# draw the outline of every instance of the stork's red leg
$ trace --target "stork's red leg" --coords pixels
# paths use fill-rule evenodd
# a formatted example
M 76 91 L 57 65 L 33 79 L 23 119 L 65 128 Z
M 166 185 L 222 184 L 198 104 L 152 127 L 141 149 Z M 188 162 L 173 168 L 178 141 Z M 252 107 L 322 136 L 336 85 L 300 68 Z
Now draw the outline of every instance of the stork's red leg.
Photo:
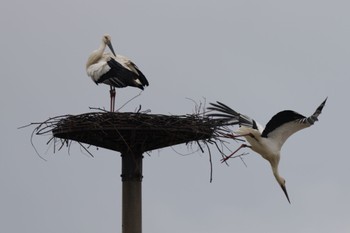
M 113 88 L 113 113 L 115 110 L 115 102 L 116 92 L 115 88 Z
M 232 134 L 224 134 L 224 137 L 229 138 L 235 139 L 239 137 L 243 137 L 248 136 L 255 137 L 250 133 L 246 133 L 248 134 L 240 134 L 236 135 Z
M 243 144 L 232 153 L 228 156 L 227 156 L 221 160 L 222 163 L 229 159 L 230 158 L 237 152 L 241 149 L 245 147 L 250 147 L 250 146 L 246 144 Z
M 115 102 L 115 98 L 116 92 L 114 87 L 110 86 L 110 96 L 111 100 L 110 105 L 110 111 L 113 112 L 114 112 Z

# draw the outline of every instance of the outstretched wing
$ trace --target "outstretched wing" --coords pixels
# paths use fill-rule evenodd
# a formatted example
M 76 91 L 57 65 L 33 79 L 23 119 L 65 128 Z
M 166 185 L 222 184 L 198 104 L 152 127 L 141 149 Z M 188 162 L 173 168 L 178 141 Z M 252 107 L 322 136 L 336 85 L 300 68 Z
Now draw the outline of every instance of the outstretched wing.
M 309 127 L 318 121 L 318 117 L 321 113 L 324 106 L 327 100 L 327 97 L 310 117 L 306 117 L 296 112 L 289 110 L 282 111 L 273 116 L 266 126 L 261 136 L 273 139 L 278 142 L 281 147 L 289 137 L 293 134 L 302 129 Z
M 227 121 L 228 124 L 233 125 L 237 124 L 240 126 L 245 126 L 250 127 L 254 129 L 260 130 L 257 124 L 257 122 L 249 117 L 239 113 L 234 110 L 226 105 L 218 101 L 215 103 L 210 103 L 211 107 L 206 108 L 212 111 L 217 111 L 217 113 L 212 113 L 206 114 L 209 116 L 216 117 L 221 120 L 226 121 Z

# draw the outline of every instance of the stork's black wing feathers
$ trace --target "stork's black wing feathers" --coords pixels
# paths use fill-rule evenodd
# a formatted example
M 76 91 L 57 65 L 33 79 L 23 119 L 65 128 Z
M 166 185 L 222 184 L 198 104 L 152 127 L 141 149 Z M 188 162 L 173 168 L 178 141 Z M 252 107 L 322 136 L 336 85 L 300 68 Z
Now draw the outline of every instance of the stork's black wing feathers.
M 300 119 L 304 119 L 306 117 L 294 111 L 290 110 L 284 110 L 286 111 L 282 111 L 273 116 L 267 124 L 262 134 L 262 137 L 267 137 L 268 134 L 277 128 L 286 123 Z
M 140 80 L 138 75 L 122 66 L 121 64 L 112 58 L 107 62 L 107 63 L 110 68 L 110 70 L 103 75 L 98 81 L 98 83 L 104 83 L 115 87 L 120 88 L 128 86 L 131 86 L 139 88 L 143 90 L 145 86 L 140 84 L 135 80 L 139 79 L 143 85 L 143 82 Z M 145 79 L 144 75 L 140 72 L 141 73 L 143 77 L 143 81 Z
M 289 136 L 298 131 L 302 129 L 310 126 L 314 124 L 318 120 L 318 116 L 321 114 L 322 110 L 325 105 L 327 97 L 320 105 L 316 110 L 310 117 L 306 117 L 294 111 L 288 110 L 282 111 L 273 116 L 266 126 L 262 134 L 262 137 L 268 137 L 272 136 L 279 137 L 281 142 L 284 142 Z
M 145 86 L 149 86 L 149 83 L 145 76 L 133 62 L 131 62 L 131 63 L 137 71 L 139 75 L 138 78 L 144 87 Z

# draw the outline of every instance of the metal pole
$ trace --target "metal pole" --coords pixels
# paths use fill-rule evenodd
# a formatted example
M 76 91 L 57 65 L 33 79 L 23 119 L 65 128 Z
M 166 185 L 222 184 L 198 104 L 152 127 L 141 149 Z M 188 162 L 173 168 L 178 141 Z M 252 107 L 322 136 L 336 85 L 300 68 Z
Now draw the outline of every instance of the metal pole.
M 122 160 L 122 219 L 122 233 L 142 233 L 142 159 L 143 157 L 141 152 L 127 151 L 121 154 Z

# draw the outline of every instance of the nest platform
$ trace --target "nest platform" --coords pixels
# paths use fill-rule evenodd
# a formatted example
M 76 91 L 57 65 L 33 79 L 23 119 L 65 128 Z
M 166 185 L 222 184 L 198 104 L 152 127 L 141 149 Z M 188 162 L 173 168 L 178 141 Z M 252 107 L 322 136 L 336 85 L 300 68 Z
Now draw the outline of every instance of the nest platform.
M 93 112 L 77 115 L 67 115 L 52 119 L 50 126 L 54 137 L 66 140 L 71 140 L 121 152 L 131 151 L 144 152 L 165 147 L 193 141 L 203 141 L 212 139 L 219 127 L 218 122 L 207 117 L 196 114 L 178 116 L 136 113 Z M 47 126 L 48 120 L 45 124 Z
M 227 122 L 210 118 L 203 113 L 180 115 L 163 115 L 140 113 L 141 112 L 131 113 L 117 113 L 102 111 L 104 112 L 93 112 L 76 115 L 66 115 L 53 117 L 43 122 L 36 123 L 32 123 L 26 126 L 37 125 L 31 135 L 52 135 L 47 143 L 48 145 L 53 139 L 55 152 L 56 142 L 60 142 L 59 150 L 65 146 L 70 147 L 72 141 L 76 141 L 92 156 L 93 156 L 89 151 L 82 143 L 121 152 L 122 166 L 122 233 L 138 233 L 142 232 L 142 187 L 143 153 L 149 151 L 183 143 L 197 142 L 202 152 L 204 152 L 199 142 L 204 142 L 207 146 L 209 153 L 210 171 L 210 183 L 212 179 L 212 170 L 211 155 L 209 147 L 207 143 L 214 143 L 222 156 L 223 154 L 218 143 L 226 143 L 220 139 L 224 135 L 230 132 L 227 126 Z M 41 158 L 40 154 L 36 151 Z

